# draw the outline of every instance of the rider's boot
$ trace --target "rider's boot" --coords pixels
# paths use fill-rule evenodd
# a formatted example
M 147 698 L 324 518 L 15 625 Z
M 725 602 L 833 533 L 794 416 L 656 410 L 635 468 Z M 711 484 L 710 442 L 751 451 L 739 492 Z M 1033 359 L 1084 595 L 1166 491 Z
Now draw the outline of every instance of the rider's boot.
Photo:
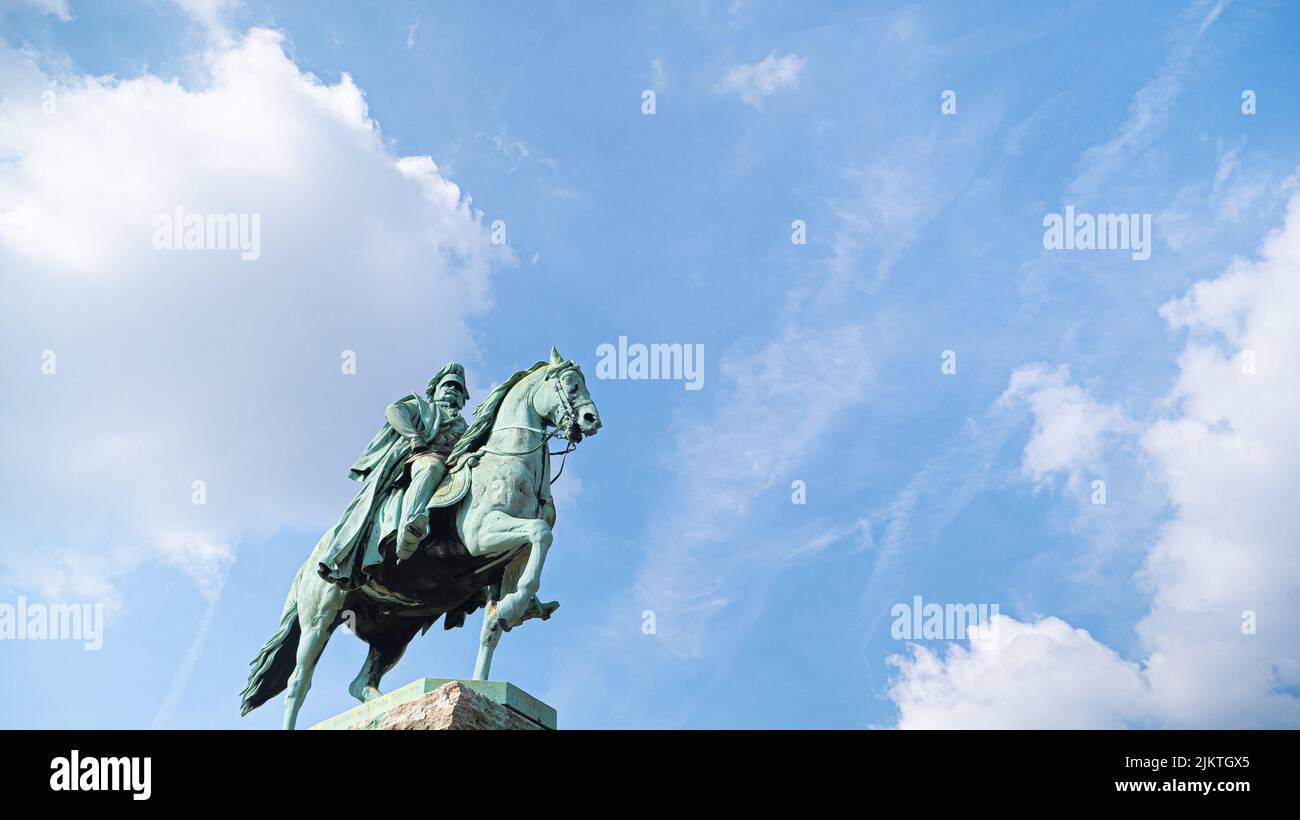
M 414 517 L 403 529 L 397 548 L 396 553 L 399 560 L 406 560 L 413 555 L 421 540 L 428 534 L 429 518 L 427 510 Z

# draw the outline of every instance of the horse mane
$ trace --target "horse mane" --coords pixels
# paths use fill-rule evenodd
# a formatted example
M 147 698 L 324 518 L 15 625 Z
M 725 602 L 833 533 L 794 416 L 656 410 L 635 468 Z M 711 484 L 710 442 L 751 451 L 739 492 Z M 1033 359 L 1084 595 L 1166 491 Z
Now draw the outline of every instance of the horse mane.
M 501 405 L 506 396 L 515 385 L 540 368 L 548 366 L 547 362 L 539 361 L 535 365 L 515 373 L 488 394 L 475 410 L 473 422 L 455 444 L 447 460 L 448 469 L 454 467 L 462 456 L 483 445 L 489 437 Z

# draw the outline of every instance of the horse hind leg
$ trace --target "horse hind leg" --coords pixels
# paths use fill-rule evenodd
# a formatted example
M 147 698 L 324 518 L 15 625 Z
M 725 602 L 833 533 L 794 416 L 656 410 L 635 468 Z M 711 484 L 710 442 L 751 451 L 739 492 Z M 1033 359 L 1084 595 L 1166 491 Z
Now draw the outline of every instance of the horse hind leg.
M 359 701 L 364 703 L 377 697 L 381 694 L 377 687 L 377 680 L 375 680 L 375 672 L 380 662 L 381 651 L 377 646 L 371 645 L 360 671 L 348 688 L 349 693 Z
M 395 618 L 386 620 L 384 632 L 379 636 L 366 638 L 370 648 L 366 660 L 357 676 L 349 687 L 349 692 L 363 703 L 378 697 L 383 693 L 378 689 L 382 679 L 400 660 L 410 642 L 424 624 L 418 619 Z
M 372 644 L 361 670 L 349 687 L 349 693 L 364 703 L 383 695 L 379 687 L 383 676 L 399 662 L 405 652 L 406 644 L 397 645 L 391 644 Z
M 297 649 L 295 668 L 288 681 L 283 728 L 295 729 L 298 714 L 310 688 L 315 666 L 337 622 L 337 617 L 342 608 L 346 593 L 311 573 L 303 573 L 301 584 L 300 605 L 298 614 L 301 635 Z
M 330 636 L 329 628 L 313 627 L 302 631 L 298 647 L 295 670 L 290 677 L 287 689 L 284 723 L 283 729 L 291 730 L 295 728 L 298 715 L 307 693 L 310 689 L 315 666 Z

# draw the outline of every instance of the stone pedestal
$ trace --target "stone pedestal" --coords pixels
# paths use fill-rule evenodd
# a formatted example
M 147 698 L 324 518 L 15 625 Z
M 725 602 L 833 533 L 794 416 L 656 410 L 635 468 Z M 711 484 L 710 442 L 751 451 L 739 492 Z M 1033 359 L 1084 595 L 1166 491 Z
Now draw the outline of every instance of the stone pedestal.
M 310 729 L 556 729 L 557 715 L 555 710 L 509 683 L 492 681 L 424 678 L 314 725 Z

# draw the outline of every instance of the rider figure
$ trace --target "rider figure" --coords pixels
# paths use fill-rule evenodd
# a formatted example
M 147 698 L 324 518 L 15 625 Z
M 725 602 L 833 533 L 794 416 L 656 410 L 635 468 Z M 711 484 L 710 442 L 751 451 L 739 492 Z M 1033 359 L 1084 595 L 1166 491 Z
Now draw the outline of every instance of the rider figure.
M 445 365 L 428 383 L 425 396 L 410 393 L 388 407 L 385 414 L 386 422 L 351 468 L 350 477 L 362 484 L 362 488 L 327 537 L 329 542 L 317 570 L 322 577 L 347 589 L 357 585 L 383 561 L 380 546 L 392 533 L 398 558 L 409 558 L 428 530 L 428 503 L 446 473 L 445 463 L 455 444 L 468 427 L 460 412 L 468 398 L 464 367 L 454 362 Z M 396 506 L 395 520 L 384 512 Z
M 434 492 L 446 475 L 446 461 L 454 446 L 468 426 L 459 412 L 469 397 L 462 366 L 452 362 L 429 383 L 428 393 L 433 399 L 433 406 L 416 396 L 416 414 L 411 414 L 409 405 L 397 403 L 388 408 L 386 418 L 396 431 L 410 442 L 410 454 L 407 459 L 411 479 L 401 505 L 401 520 L 398 527 L 397 557 L 403 560 L 410 557 L 428 532 L 429 521 L 428 506 Z

